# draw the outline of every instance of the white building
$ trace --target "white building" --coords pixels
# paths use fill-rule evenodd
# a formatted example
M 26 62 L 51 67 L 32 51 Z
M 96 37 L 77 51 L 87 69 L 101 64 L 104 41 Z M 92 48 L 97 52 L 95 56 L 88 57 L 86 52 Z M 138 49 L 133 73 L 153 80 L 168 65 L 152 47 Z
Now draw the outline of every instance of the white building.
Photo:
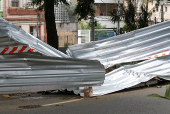
M 152 1 L 154 2 L 148 2 L 148 10 L 150 11 L 154 11 L 152 10 L 156 11 L 152 13 L 151 20 L 154 21 L 155 21 L 156 18 L 156 22 L 161 22 L 161 14 L 163 14 L 163 19 L 164 21 L 169 20 L 170 20 L 170 0 L 160 0 L 160 3 L 158 7 L 157 7 L 154 5 L 158 2 L 155 0 Z M 142 4 L 142 0 L 139 0 L 138 5 L 138 10 L 141 4 Z M 163 5 L 163 13 L 161 10 L 161 5 Z
M 95 19 L 100 23 L 101 23 L 102 26 L 106 26 L 106 28 L 117 28 L 117 24 L 118 26 L 117 22 L 113 23 L 112 21 L 111 23 L 110 12 L 112 12 L 115 10 L 116 12 L 118 8 L 118 1 L 119 1 L 121 9 L 123 6 L 123 0 L 99 0 L 95 0 L 95 7 L 94 5 L 95 11 Z M 123 28 L 124 25 L 124 21 L 120 21 L 120 28 Z

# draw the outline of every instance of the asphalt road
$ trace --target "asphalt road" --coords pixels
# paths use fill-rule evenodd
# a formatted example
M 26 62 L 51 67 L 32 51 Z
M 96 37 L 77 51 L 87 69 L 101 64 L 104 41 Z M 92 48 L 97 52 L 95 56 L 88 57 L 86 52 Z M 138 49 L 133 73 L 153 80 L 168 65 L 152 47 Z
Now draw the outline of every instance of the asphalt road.
M 152 86 L 154 87 L 147 88 L 147 87 L 143 88 L 126 90 L 124 91 L 118 92 L 103 96 L 90 98 L 81 98 L 75 95 L 40 95 L 42 94 L 27 96 L 15 96 L 8 98 L 0 98 L 0 114 L 12 114 L 14 113 L 19 114 L 23 113 L 24 114 L 169 114 L 170 112 L 170 100 L 165 99 L 161 98 L 146 97 L 147 95 L 155 93 L 162 95 L 164 95 L 166 88 L 166 86 L 162 86 L 162 88 L 156 88 L 156 86 Z M 25 107 L 29 105 L 33 106 L 33 108 L 29 107 L 31 108 Z M 59 103 L 57 104 L 52 104 L 54 103 Z M 37 107 L 40 106 L 42 107 Z

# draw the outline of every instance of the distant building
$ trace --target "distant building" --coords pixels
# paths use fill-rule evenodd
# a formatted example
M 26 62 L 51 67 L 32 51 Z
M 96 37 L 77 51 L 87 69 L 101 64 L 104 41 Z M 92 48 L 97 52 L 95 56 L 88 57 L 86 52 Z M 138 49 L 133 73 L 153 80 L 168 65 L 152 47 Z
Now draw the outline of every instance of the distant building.
M 95 0 L 95 7 L 94 5 L 95 11 L 95 19 L 100 23 L 101 23 L 102 26 L 106 26 L 107 29 L 112 28 L 117 28 L 117 24 L 118 26 L 117 22 L 113 23 L 112 21 L 111 23 L 110 12 L 117 12 L 118 8 L 118 1 L 119 1 L 121 9 L 122 7 L 123 9 L 123 0 L 100 0 Z M 124 24 L 124 21 L 120 21 L 120 28 L 123 28 Z
M 163 18 L 163 21 L 170 20 L 170 0 L 164 0 L 160 1 L 160 3 L 158 7 L 155 6 L 155 5 L 157 2 L 157 0 L 153 0 L 153 2 L 148 2 L 148 11 L 155 11 L 153 12 L 152 13 L 151 19 L 154 23 L 156 21 L 157 22 L 161 22 L 161 14 Z M 140 6 L 143 2 L 143 0 L 138 0 L 138 10 L 136 11 L 140 12 Z M 162 6 L 163 13 L 161 10 L 161 4 L 163 7 Z M 145 3 L 146 5 L 146 2 Z
M 43 41 L 47 43 L 47 40 L 46 25 L 44 12 L 37 12 L 35 11 L 36 7 L 30 5 L 32 1 L 33 0 L 4 0 L 4 10 L 5 10 L 4 14 L 4 18 L 8 21 L 20 27 L 29 33 Z M 77 36 L 77 23 L 75 22 L 73 22 L 73 18 L 71 18 L 67 7 L 65 5 L 59 4 L 58 6 L 54 6 L 55 19 L 56 23 L 57 33 L 59 37 L 59 47 L 63 47 L 69 45 L 77 44 L 78 41 Z M 1 3 L 3 3 L 2 0 L 1 1 Z M 0 14 L 1 16 L 1 11 Z M 38 24 L 38 28 L 37 26 Z
M 74 8 L 71 7 L 75 7 L 74 1 L 73 0 L 69 8 L 68 6 L 67 6 L 63 4 L 59 4 L 59 5 L 55 7 L 55 12 L 54 10 L 55 15 L 55 19 L 56 23 L 57 33 L 59 37 L 59 47 L 66 47 L 70 45 L 73 45 L 78 43 L 78 24 L 76 20 L 77 20 L 75 16 L 72 15 L 73 11 Z
M 34 6 L 31 6 L 30 4 L 32 0 L 4 0 L 5 2 L 5 14 L 4 18 L 8 21 L 20 27 L 34 36 L 39 38 L 41 40 L 45 42 L 47 42 L 46 31 L 46 25 L 44 17 L 44 12 L 36 12 Z M 38 25 L 38 27 L 36 26 Z M 38 24 L 37 23 L 38 21 Z
M 154 20 L 155 20 L 155 17 L 157 22 L 161 22 L 161 14 L 163 13 L 163 16 L 162 14 L 163 18 L 163 22 L 164 21 L 170 20 L 170 0 L 165 0 L 161 1 L 159 6 L 156 8 L 155 6 L 156 0 L 154 0 L 154 2 L 153 3 L 149 2 L 149 8 L 155 7 L 155 11 L 152 15 L 151 19 Z M 163 7 L 163 12 L 161 11 L 161 4 Z

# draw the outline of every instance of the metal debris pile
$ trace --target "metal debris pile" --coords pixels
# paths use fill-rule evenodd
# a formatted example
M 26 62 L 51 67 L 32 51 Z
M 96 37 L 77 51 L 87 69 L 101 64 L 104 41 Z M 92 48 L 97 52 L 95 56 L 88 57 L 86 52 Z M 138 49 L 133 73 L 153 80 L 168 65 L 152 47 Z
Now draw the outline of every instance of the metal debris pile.
M 142 82 L 146 82 L 154 77 L 159 77 L 170 81 L 169 67 L 170 53 L 170 45 L 169 47 L 170 39 L 170 21 L 165 22 L 161 23 L 141 29 L 117 36 L 102 40 L 78 45 L 69 46 L 67 50 L 67 55 L 57 50 L 45 43 L 26 32 L 20 28 L 10 23 L 3 19 L 0 19 L 0 66 L 0 94 L 17 93 L 30 92 L 51 90 L 67 88 L 69 90 L 73 90 L 77 94 L 84 95 L 84 87 L 89 87 L 93 86 L 93 92 L 92 96 L 97 96 L 106 94 L 117 91 L 134 86 Z M 140 61 L 144 61 L 134 65 L 123 66 L 110 72 L 105 75 L 105 69 L 109 68 L 117 64 L 127 63 L 128 62 Z

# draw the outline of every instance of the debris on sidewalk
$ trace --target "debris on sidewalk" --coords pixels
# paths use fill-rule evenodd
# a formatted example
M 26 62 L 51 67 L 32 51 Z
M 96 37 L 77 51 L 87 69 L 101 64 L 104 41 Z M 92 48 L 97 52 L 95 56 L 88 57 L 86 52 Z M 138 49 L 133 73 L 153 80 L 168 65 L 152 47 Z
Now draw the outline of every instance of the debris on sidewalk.
M 105 77 L 105 71 L 103 65 L 98 61 L 94 60 L 90 60 L 74 59 L 43 42 L 25 31 L 19 27 L 1 18 L 0 19 L 0 42 L 4 42 L 0 46 L 0 86 L 0 94 L 5 94 L 20 93 L 31 92 L 44 91 L 61 89 L 71 87 L 89 86 L 90 87 L 95 85 L 99 85 L 103 84 Z
M 0 94 L 21 93 L 27 92 L 46 91 L 51 90 L 64 89 L 73 90 L 75 94 L 79 94 L 82 96 L 98 96 L 103 95 L 121 90 L 127 88 L 135 86 L 140 83 L 149 81 L 149 80 L 154 78 L 159 81 L 159 77 L 166 80 L 170 80 L 169 74 L 170 46 L 169 47 L 170 39 L 169 41 L 170 33 L 170 21 L 165 22 L 130 32 L 129 33 L 120 35 L 103 40 L 82 44 L 79 45 L 69 46 L 67 50 L 67 55 L 57 50 L 45 43 L 36 38 L 15 25 L 12 24 L 3 19 L 0 19 L 0 36 L 3 35 L 3 39 L 0 38 L 0 42 L 3 41 L 5 45 L 1 44 L 0 49 L 1 54 L 0 57 L 0 68 L 3 70 L 0 70 Z M 119 64 L 123 64 L 130 62 L 140 62 L 137 64 L 129 65 L 121 66 L 121 68 Z M 107 69 L 115 65 L 119 65 L 119 69 L 117 66 L 115 69 Z M 86 88 L 89 92 L 85 92 Z M 105 68 L 107 73 L 105 75 Z

